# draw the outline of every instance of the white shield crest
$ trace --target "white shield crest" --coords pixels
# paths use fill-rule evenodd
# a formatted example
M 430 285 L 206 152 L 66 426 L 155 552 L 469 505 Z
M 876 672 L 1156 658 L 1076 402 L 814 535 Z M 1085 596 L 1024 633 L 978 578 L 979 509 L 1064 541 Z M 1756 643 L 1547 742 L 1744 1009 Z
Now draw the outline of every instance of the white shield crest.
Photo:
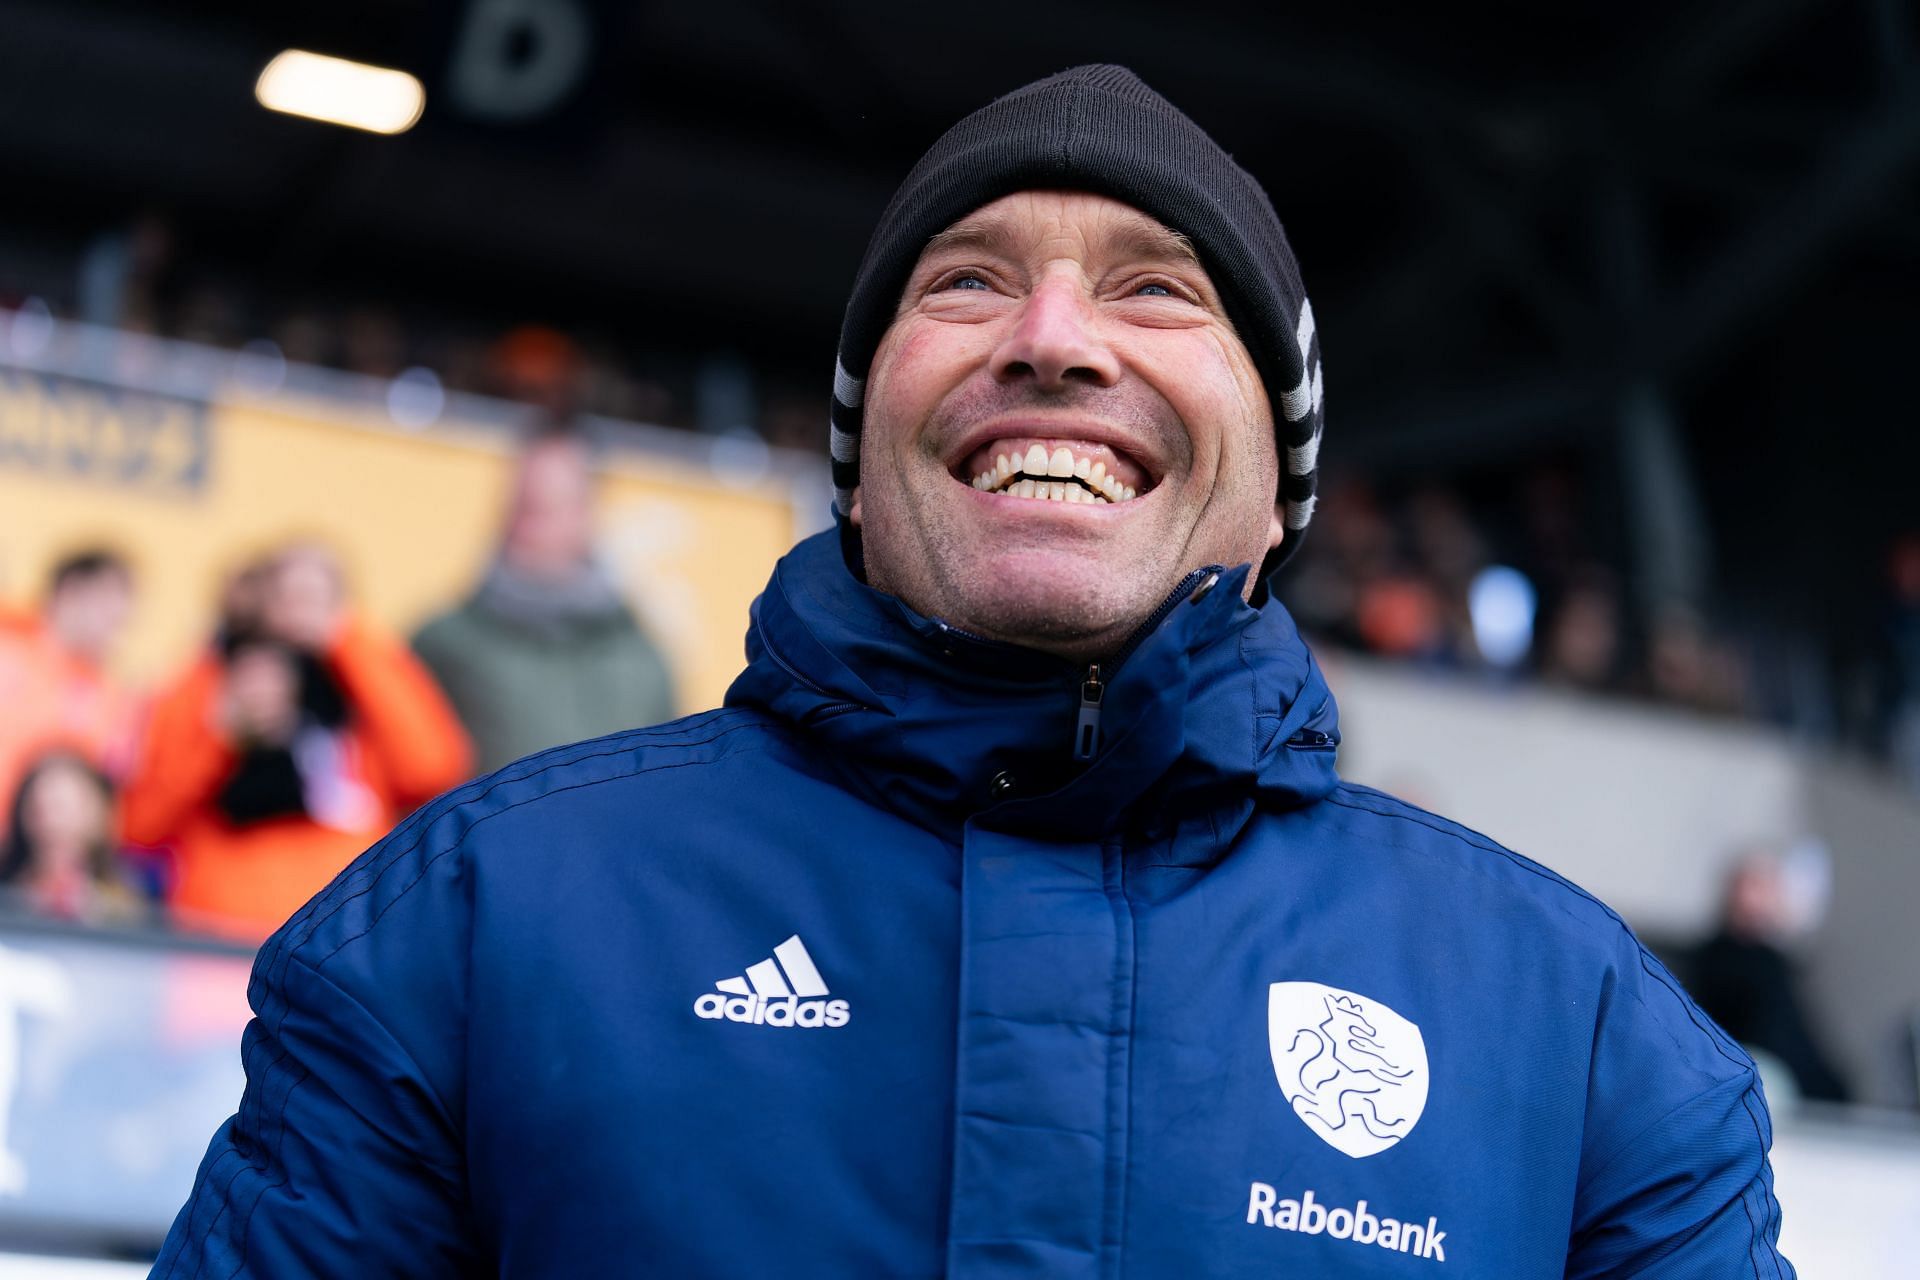
M 1419 1027 L 1379 1001 L 1312 981 L 1272 983 L 1269 996 L 1269 1036 L 1278 1085 L 1300 1119 L 1329 1145 L 1355 1159 L 1377 1154 L 1403 1139 L 1417 1124 L 1428 1097 L 1429 1063 Z

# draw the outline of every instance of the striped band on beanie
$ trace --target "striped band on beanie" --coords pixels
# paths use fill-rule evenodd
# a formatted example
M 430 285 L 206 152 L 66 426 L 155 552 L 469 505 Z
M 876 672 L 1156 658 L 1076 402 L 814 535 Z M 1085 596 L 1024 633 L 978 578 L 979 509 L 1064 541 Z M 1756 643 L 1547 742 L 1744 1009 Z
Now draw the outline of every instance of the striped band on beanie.
M 1148 214 L 1192 241 L 1267 389 L 1281 453 L 1280 494 L 1289 536 L 1262 570 L 1270 573 L 1296 549 L 1313 513 L 1323 421 L 1321 368 L 1314 317 L 1283 229 L 1263 188 L 1187 116 L 1121 66 L 1089 65 L 1066 70 L 1001 97 L 955 124 L 923 155 L 891 199 L 868 245 L 842 322 L 831 412 L 830 451 L 837 512 L 844 525 L 858 480 L 865 378 L 920 253 L 933 236 L 987 203 L 1021 190 L 1078 190 L 1109 196 Z

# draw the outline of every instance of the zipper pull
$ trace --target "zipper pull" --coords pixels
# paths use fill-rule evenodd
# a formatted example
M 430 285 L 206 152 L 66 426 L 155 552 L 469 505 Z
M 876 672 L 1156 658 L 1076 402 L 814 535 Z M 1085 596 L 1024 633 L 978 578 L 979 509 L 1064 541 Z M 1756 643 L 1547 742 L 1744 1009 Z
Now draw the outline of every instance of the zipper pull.
M 1100 679 L 1100 667 L 1096 664 L 1089 667 L 1085 680 L 1081 686 L 1081 695 L 1075 731 L 1073 757 L 1077 761 L 1087 761 L 1093 758 L 1099 746 L 1101 705 L 1104 694 L 1104 687 Z

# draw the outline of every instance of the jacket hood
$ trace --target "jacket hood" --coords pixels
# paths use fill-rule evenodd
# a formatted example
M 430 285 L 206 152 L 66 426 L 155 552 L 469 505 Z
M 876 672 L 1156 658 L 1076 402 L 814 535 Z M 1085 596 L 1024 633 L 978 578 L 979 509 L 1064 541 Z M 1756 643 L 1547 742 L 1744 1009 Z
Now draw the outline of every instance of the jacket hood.
M 1130 820 L 1177 821 L 1220 806 L 1243 807 L 1257 797 L 1271 807 L 1293 807 L 1322 798 L 1336 785 L 1337 711 L 1324 679 L 1287 613 L 1276 601 L 1255 610 L 1239 597 L 1249 566 L 1223 572 L 1209 591 L 1189 580 L 1116 668 L 1101 670 L 1097 748 L 1086 762 L 1074 758 L 1088 669 L 1051 655 L 975 637 L 858 581 L 846 566 L 833 530 L 808 537 L 780 561 L 751 611 L 746 669 L 727 692 L 726 705 L 759 709 L 791 724 L 857 792 L 932 829 L 947 829 L 989 808 L 1028 827 L 1095 836 Z

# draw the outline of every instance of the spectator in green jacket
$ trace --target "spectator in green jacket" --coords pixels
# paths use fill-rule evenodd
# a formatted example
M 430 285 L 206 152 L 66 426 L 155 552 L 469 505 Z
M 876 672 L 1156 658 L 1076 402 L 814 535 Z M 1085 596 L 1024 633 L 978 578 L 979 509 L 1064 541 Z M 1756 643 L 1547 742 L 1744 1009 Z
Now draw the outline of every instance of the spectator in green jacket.
M 675 713 L 671 684 L 665 663 L 592 553 L 594 488 L 590 455 L 583 441 L 569 433 L 546 433 L 531 441 L 518 459 L 500 552 L 468 600 L 427 622 L 412 639 L 414 648 L 445 689 L 473 739 L 479 764 L 486 771 L 542 748 L 665 720 Z

